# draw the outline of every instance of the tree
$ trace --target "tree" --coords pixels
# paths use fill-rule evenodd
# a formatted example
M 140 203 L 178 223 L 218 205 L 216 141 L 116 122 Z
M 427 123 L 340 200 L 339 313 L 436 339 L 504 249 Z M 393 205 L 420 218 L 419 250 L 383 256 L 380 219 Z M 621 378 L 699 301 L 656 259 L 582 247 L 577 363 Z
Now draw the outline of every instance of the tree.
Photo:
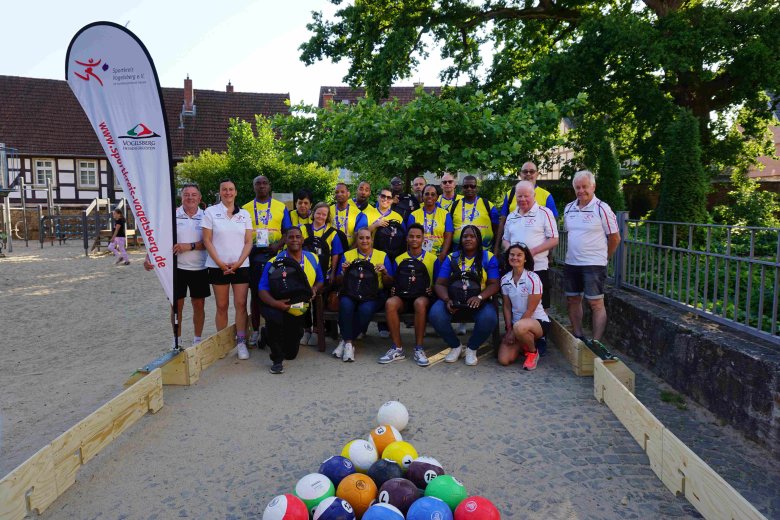
M 706 207 L 706 196 L 709 190 L 709 177 L 702 166 L 699 139 L 699 126 L 697 120 L 690 112 L 681 110 L 677 118 L 669 127 L 665 134 L 665 148 L 662 169 L 660 201 L 656 211 L 656 218 L 661 221 L 706 223 L 710 220 Z
M 614 153 L 612 144 L 609 140 L 603 139 L 600 149 L 596 178 L 598 189 L 598 198 L 606 202 L 614 211 L 620 211 L 625 209 L 625 202 L 622 191 L 621 180 L 620 166 Z
M 561 104 L 535 103 L 498 113 L 492 108 L 490 99 L 482 93 L 464 95 L 464 99 L 453 93 L 437 96 L 427 94 L 420 89 L 416 98 L 406 105 L 393 101 L 381 105 L 370 99 L 363 99 L 354 105 L 334 104 L 323 109 L 310 106 L 295 106 L 293 115 L 278 115 L 272 123 L 281 136 L 280 143 L 291 160 L 315 162 L 332 167 L 343 167 L 359 173 L 362 177 L 374 180 L 376 185 L 387 183 L 392 176 L 398 175 L 405 179 L 408 186 L 414 176 L 430 171 L 487 171 L 505 173 L 516 170 L 523 162 L 560 143 L 558 125 L 561 117 L 584 100 L 584 96 Z
M 311 162 L 292 163 L 286 159 L 275 137 L 270 120 L 261 116 L 256 116 L 256 133 L 248 122 L 232 118 L 228 130 L 227 153 L 201 152 L 198 157 L 188 156 L 178 165 L 176 170 L 178 181 L 183 182 L 189 181 L 198 183 L 207 203 L 211 202 L 218 192 L 219 181 L 224 178 L 231 178 L 236 184 L 239 194 L 237 200 L 248 200 L 254 196 L 253 179 L 259 175 L 266 175 L 272 183 L 272 189 L 276 192 L 290 192 L 294 193 L 303 188 L 312 191 L 314 200 L 326 200 L 332 195 L 337 176 L 336 172 L 330 171 Z
M 638 159 L 637 172 L 655 181 L 662 159 L 661 136 L 681 108 L 691 112 L 699 124 L 704 166 L 719 169 L 741 159 L 747 149 L 763 154 L 772 149 L 767 129 L 775 103 L 769 103 L 765 91 L 780 92 L 780 41 L 775 33 L 780 24 L 780 11 L 773 0 L 363 0 L 340 8 L 332 21 L 315 12 L 308 28 L 314 35 L 301 46 L 301 59 L 307 64 L 323 58 L 351 61 L 345 80 L 354 86 L 364 85 L 375 100 L 385 95 L 393 81 L 408 77 L 420 60 L 427 58 L 431 41 L 440 46 L 442 58 L 450 59 L 453 65 L 442 71 L 442 80 L 448 83 L 464 76 L 488 94 L 497 94 L 507 107 L 531 100 L 563 101 L 586 91 L 591 102 L 576 115 L 578 138 L 606 129 L 616 145 L 620 159 Z M 734 114 L 742 110 L 749 121 L 740 139 L 732 139 Z M 480 49 L 493 46 L 492 61 L 484 64 Z M 329 0 L 339 6 L 342 0 Z

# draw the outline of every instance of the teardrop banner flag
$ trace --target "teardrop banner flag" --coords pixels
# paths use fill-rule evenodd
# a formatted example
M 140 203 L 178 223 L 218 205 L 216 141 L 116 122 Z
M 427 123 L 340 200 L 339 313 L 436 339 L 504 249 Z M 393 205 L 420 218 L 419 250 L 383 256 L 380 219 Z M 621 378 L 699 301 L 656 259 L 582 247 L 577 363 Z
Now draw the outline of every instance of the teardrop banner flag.
M 170 140 L 158 76 L 149 53 L 138 37 L 122 26 L 109 22 L 96 22 L 81 29 L 72 39 L 66 55 L 66 79 L 85 112 L 103 147 L 134 216 L 138 232 L 142 235 L 151 262 L 168 299 L 173 304 L 175 259 L 172 250 L 177 237 L 174 224 L 175 188 L 170 149 Z

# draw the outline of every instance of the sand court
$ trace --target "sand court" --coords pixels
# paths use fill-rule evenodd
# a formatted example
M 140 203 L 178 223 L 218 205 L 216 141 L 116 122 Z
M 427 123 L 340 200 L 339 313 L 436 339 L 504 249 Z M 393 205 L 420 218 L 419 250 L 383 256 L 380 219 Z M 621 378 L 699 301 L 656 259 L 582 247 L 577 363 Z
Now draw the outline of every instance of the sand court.
M 269 375 L 267 351 L 251 350 L 250 360 L 240 363 L 232 353 L 203 372 L 196 386 L 164 388 L 165 405 L 157 414 L 144 417 L 82 469 L 75 484 L 44 513 L 43 518 L 260 518 L 267 502 L 277 494 L 291 491 L 296 481 L 354 438 L 365 438 L 374 425 L 377 408 L 386 400 L 397 399 L 407 405 L 411 418 L 403 435 L 421 454 L 436 457 L 451 474 L 462 480 L 471 494 L 480 494 L 494 501 L 506 518 L 698 518 L 690 503 L 670 493 L 651 471 L 644 453 L 607 407 L 593 399 L 593 379 L 574 376 L 562 356 L 553 349 L 532 374 L 515 367 L 502 368 L 488 355 L 474 368 L 458 363 L 419 368 L 410 359 L 383 367 L 375 362 L 388 345 L 374 333 L 356 351 L 356 363 L 344 363 L 316 351 L 315 347 L 302 347 L 298 359 L 285 364 L 285 375 Z M 168 308 L 155 276 L 142 270 L 140 253 L 132 253 L 130 266 L 114 266 L 110 258 L 84 258 L 81 248 L 48 246 L 43 250 L 30 248 L 0 262 L 0 303 L 11 326 L 3 325 L 1 342 L 4 358 L 0 372 L 3 423 L 0 474 L 4 474 L 122 390 L 121 383 L 135 370 L 169 348 Z M 736 453 L 711 462 L 730 482 L 770 518 L 778 512 L 777 495 L 780 471 L 755 448 L 725 427 L 717 436 Z M 652 404 L 658 382 L 637 369 L 637 394 Z M 686 420 L 695 419 L 703 431 L 711 430 L 706 413 L 690 409 Z M 441 342 L 429 332 L 426 345 L 429 356 L 441 349 Z M 206 336 L 213 333 L 213 301 L 207 300 Z M 185 309 L 185 346 L 191 338 L 191 315 Z

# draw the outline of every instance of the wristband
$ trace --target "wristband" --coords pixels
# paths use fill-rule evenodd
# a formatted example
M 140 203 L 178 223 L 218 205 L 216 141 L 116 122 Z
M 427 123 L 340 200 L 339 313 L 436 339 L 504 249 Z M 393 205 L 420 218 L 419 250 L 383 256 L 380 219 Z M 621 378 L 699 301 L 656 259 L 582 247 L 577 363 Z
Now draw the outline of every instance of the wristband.
M 481 294 L 480 294 L 476 296 L 478 297 L 477 298 L 481 301 L 483 301 L 483 298 Z

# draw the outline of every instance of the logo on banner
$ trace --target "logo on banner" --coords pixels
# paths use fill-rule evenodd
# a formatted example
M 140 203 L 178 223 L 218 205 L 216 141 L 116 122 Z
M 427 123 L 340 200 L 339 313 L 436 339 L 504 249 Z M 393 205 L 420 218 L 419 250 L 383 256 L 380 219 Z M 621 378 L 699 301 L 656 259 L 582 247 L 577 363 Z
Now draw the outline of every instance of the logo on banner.
M 96 61 L 92 58 L 90 58 L 85 62 L 75 60 L 76 63 L 84 68 L 81 74 L 77 72 L 74 72 L 75 76 L 85 81 L 89 81 L 92 77 L 103 87 L 103 81 L 95 71 L 95 67 L 104 72 L 107 71 L 109 67 L 107 63 L 101 65 L 102 59 Z
M 120 138 L 125 139 L 133 139 L 137 140 L 142 139 L 148 139 L 156 137 L 160 137 L 160 135 L 150 129 L 143 123 L 138 123 L 137 125 L 126 132 L 127 135 L 120 136 Z

